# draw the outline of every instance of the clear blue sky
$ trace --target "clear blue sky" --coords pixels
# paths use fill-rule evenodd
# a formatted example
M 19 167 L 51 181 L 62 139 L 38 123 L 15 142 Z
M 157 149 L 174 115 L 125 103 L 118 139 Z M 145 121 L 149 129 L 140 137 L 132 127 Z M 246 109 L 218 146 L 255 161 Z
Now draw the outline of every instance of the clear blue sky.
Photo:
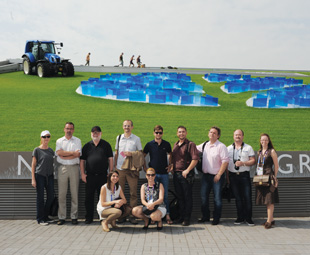
M 91 52 L 91 65 L 103 65 L 110 66 L 118 64 L 118 56 L 124 51 L 125 66 L 129 64 L 129 60 L 132 55 L 141 55 L 142 62 L 149 66 L 165 66 L 215 68 L 243 68 L 305 70 L 310 70 L 309 49 L 310 35 L 309 31 L 310 25 L 310 0 L 262 0 L 258 1 L 238 0 L 126 0 L 103 1 L 59 0 L 50 1 L 42 0 L 0 0 L 0 18 L 1 22 L 0 37 L 1 60 L 21 57 L 24 50 L 25 41 L 29 39 L 47 39 L 65 43 L 61 55 L 66 58 L 70 58 L 75 65 L 85 64 L 86 53 Z

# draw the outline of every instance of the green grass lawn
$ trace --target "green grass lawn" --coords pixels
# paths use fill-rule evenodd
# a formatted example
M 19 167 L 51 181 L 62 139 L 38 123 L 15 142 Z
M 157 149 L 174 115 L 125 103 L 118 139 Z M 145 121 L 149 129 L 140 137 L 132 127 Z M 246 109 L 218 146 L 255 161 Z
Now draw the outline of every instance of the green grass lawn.
M 220 107 L 195 107 L 160 105 L 117 101 L 101 99 L 78 95 L 75 91 L 82 80 L 86 80 L 90 77 L 99 77 L 101 73 L 78 73 L 73 77 L 61 78 L 63 77 L 43 78 L 24 75 L 22 71 L 0 75 L 1 100 L 0 105 L 1 118 L 0 125 L 0 151 L 32 151 L 34 147 L 39 145 L 41 131 L 47 129 L 51 132 L 52 136 L 50 146 L 55 149 L 55 140 L 64 135 L 63 128 L 66 121 L 71 121 L 75 123 L 75 131 L 74 135 L 80 138 L 83 145 L 90 140 L 90 131 L 92 126 L 99 125 L 103 130 L 103 139 L 108 140 L 114 149 L 116 136 L 123 132 L 122 127 L 123 120 L 130 119 L 135 123 L 133 133 L 140 137 L 143 146 L 149 141 L 153 139 L 153 127 L 158 124 L 164 127 L 164 138 L 172 144 L 177 140 L 176 131 L 178 125 L 185 125 L 188 130 L 188 138 L 198 144 L 206 140 L 209 128 L 214 125 L 219 126 L 222 131 L 221 141 L 227 145 L 233 142 L 232 136 L 235 129 L 240 128 L 245 131 L 245 142 L 251 144 L 256 151 L 259 146 L 259 135 L 263 132 L 269 133 L 276 149 L 280 151 L 295 151 L 310 150 L 310 135 L 309 131 L 310 121 L 310 109 L 257 109 L 246 106 L 246 100 L 251 97 L 252 91 L 239 94 L 229 95 L 219 90 L 223 83 L 217 84 L 212 84 L 203 80 L 201 75 L 191 75 L 193 81 L 203 86 L 206 93 L 219 98 Z M 310 78 L 303 78 L 305 84 L 310 84 Z

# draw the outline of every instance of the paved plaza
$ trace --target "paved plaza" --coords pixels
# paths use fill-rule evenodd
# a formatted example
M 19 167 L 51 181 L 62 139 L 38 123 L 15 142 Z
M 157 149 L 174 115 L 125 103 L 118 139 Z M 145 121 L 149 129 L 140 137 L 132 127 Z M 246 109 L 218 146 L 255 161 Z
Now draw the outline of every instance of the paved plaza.
M 237 226 L 233 225 L 234 219 L 223 219 L 219 225 L 213 227 L 210 223 L 202 224 L 194 223 L 187 228 L 180 225 L 164 225 L 163 231 L 157 231 L 154 224 L 146 231 L 142 229 L 142 221 L 136 226 L 129 223 L 121 224 L 119 228 L 108 233 L 102 231 L 99 220 L 90 225 L 86 225 L 81 220 L 76 227 L 69 222 L 62 226 L 57 226 L 56 223 L 45 226 L 38 225 L 35 220 L 0 220 L 0 255 L 25 254 L 55 255 L 64 254 L 79 254 L 83 255 L 98 254 L 174 254 L 182 255 L 193 254 L 290 254 L 310 254 L 310 217 L 305 218 L 276 218 L 276 228 L 265 230 L 261 225 L 264 219 L 255 219 L 256 226 L 251 227 L 244 224 Z

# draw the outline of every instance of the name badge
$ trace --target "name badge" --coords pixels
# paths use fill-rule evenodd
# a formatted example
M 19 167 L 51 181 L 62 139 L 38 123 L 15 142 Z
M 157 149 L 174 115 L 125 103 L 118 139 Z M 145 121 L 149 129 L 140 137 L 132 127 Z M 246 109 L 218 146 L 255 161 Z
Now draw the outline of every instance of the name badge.
M 257 175 L 263 175 L 263 167 L 257 167 Z

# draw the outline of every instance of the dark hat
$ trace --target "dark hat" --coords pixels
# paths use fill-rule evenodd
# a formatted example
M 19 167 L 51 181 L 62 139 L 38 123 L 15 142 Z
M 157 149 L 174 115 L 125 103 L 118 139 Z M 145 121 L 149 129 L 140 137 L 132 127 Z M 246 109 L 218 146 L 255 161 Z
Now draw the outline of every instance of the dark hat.
M 101 128 L 98 126 L 94 126 L 91 130 L 91 132 L 96 132 L 94 131 L 101 132 Z

